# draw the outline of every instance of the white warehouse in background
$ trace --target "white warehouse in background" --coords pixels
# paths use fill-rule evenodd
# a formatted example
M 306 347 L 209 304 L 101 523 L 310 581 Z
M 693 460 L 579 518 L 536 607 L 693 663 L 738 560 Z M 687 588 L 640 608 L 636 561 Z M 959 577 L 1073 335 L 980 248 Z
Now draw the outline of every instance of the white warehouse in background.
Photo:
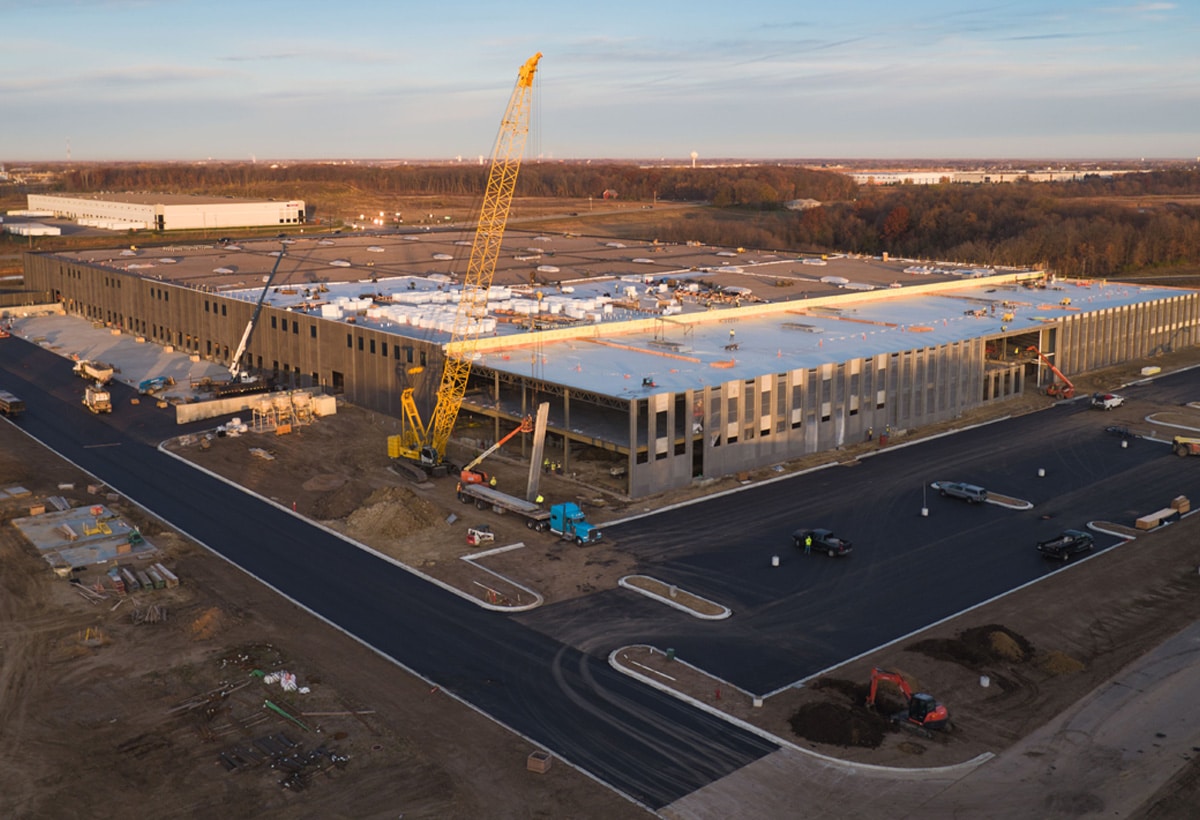
M 81 223 L 118 230 L 180 230 L 286 226 L 302 225 L 305 217 L 305 203 L 301 200 L 249 200 L 220 197 L 167 194 L 108 193 L 82 195 L 28 194 L 28 209 L 51 213 L 56 217 L 76 220 Z

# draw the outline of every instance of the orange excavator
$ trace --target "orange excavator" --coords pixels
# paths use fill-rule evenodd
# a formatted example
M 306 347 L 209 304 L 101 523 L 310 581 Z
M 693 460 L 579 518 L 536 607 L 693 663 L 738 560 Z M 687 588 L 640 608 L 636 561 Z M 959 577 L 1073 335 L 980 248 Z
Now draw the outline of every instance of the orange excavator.
M 889 718 L 895 723 L 929 738 L 933 736 L 931 730 L 948 731 L 951 727 L 948 709 L 930 695 L 923 693 L 913 693 L 909 685 L 900 674 L 875 667 L 872 672 L 869 692 L 866 702 L 867 708 L 874 708 L 879 682 L 889 682 L 895 684 L 901 691 L 907 704 L 906 710 L 893 715 Z
M 519 433 L 533 433 L 534 426 L 532 416 L 526 416 L 519 426 L 503 437 L 473 460 L 462 469 L 460 475 L 460 481 L 464 484 L 489 484 L 489 476 L 485 471 L 475 469 L 482 461 L 501 447 Z
M 1052 382 L 1045 390 L 1047 396 L 1068 400 L 1074 397 L 1075 386 L 1054 364 L 1051 360 L 1036 347 L 1031 345 L 1027 349 L 1038 356 L 1061 382 Z

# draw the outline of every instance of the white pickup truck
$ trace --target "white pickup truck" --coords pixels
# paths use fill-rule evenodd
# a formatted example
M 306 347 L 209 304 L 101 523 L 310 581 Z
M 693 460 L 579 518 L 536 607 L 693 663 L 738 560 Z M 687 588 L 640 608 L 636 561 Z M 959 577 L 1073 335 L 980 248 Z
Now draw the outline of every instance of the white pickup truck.
M 1091 400 L 1091 406 L 1096 409 L 1109 410 L 1119 407 L 1124 403 L 1124 397 L 1117 394 L 1109 393 L 1093 393 Z

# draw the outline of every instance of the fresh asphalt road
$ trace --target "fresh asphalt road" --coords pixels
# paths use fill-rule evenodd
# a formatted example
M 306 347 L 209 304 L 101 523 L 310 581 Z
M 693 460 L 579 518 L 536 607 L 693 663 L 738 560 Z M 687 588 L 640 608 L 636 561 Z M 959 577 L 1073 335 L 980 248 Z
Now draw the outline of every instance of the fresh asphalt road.
M 652 809 L 657 809 L 773 751 L 776 746 L 613 671 L 602 656 L 587 654 L 508 617 L 492 614 L 291 514 L 157 452 L 154 445 L 163 438 L 189 431 L 173 425 L 149 403 L 130 405 L 131 388 L 113 385 L 115 413 L 95 418 L 79 404 L 83 386 L 62 358 L 16 338 L 4 341 L 0 354 L 0 386 L 22 397 L 28 411 L 14 423 L 102 481 L 293 600 L 542 747 Z
M 1115 418 L 1142 417 L 1158 406 L 1184 403 L 1200 394 L 1200 369 L 1126 389 L 1127 407 L 1118 414 L 1089 409 L 1086 400 L 874 455 L 852 466 L 837 466 L 736 492 L 626 524 L 605 526 L 605 537 L 637 557 L 640 571 L 730 607 L 734 614 L 725 621 L 703 621 L 651 603 L 630 604 L 637 595 L 623 588 L 545 607 L 518 616 L 524 624 L 596 654 L 631 642 L 675 649 L 680 657 L 754 694 L 768 694 L 1016 588 L 1072 566 L 1043 558 L 1034 545 L 1066 528 L 1082 528 L 1095 519 L 1131 524 L 1139 516 L 1166 507 L 1175 496 L 1200 494 L 1200 459 L 1179 460 L 1164 443 L 1135 439 L 1127 448 L 1103 430 Z M 937 480 L 963 480 L 1034 503 L 1028 512 L 943 498 L 927 486 Z M 792 545 L 791 532 L 799 527 L 827 527 L 854 542 L 854 553 L 843 558 L 803 554 Z M 1115 537 L 1095 532 L 1096 556 L 1110 548 L 1143 548 L 1141 539 L 1124 545 Z M 1159 426 L 1158 435 L 1169 439 L 1173 430 Z

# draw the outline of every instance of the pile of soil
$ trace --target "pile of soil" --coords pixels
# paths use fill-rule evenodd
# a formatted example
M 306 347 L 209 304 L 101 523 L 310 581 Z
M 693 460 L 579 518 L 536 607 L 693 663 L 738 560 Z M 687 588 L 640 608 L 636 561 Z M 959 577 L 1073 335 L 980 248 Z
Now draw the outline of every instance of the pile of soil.
M 352 480 L 343 483 L 331 490 L 321 494 L 312 502 L 309 511 L 313 518 L 326 522 L 345 519 L 357 510 L 372 490 L 364 481 Z
M 400 539 L 428 529 L 442 522 L 443 517 L 439 509 L 429 502 L 416 496 L 412 491 L 402 487 L 385 487 L 375 491 L 356 509 L 346 519 L 346 533 L 352 537 L 372 537 L 390 539 Z
M 889 726 L 886 718 L 853 706 L 824 702 L 817 702 L 804 705 L 791 716 L 789 724 L 796 735 L 810 741 L 845 747 L 877 748 L 883 741 Z
M 919 641 L 907 647 L 909 651 L 920 653 L 934 659 L 955 663 L 977 673 L 989 665 L 1002 662 L 1022 662 L 1032 657 L 1035 651 L 1033 645 L 1024 637 L 1002 625 L 989 624 L 965 630 L 956 639 L 930 639 Z

